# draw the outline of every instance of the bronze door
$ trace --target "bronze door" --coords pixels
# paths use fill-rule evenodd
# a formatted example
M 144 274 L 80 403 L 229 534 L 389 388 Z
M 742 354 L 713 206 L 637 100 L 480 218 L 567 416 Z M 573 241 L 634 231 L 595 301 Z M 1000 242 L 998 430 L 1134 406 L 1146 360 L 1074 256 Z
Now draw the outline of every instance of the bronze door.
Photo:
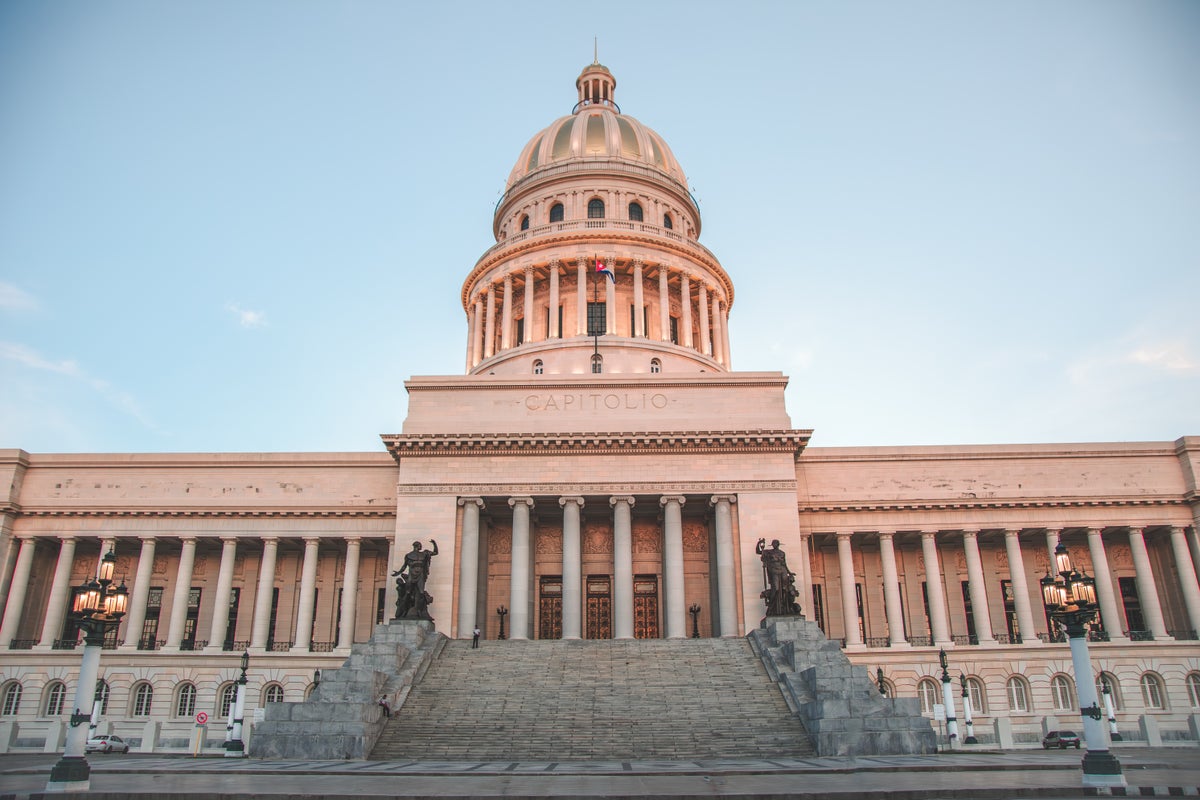
M 540 581 L 538 639 L 562 639 L 562 581 L 561 576 L 543 576 Z
M 611 626 L 611 597 L 610 578 L 606 575 L 587 577 L 587 627 L 586 638 L 591 639 L 608 639 L 612 637 Z
M 659 637 L 658 616 L 658 581 L 656 575 L 639 575 L 634 578 L 634 638 L 646 639 Z

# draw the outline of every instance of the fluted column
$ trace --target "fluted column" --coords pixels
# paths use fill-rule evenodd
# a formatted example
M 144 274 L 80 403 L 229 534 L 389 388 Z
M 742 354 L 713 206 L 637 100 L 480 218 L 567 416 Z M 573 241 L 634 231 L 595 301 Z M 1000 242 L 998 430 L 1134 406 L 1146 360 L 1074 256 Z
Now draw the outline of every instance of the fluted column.
M 73 536 L 62 536 L 60 540 L 60 549 L 51 585 L 49 599 L 39 641 L 34 648 L 38 650 L 51 650 L 55 641 L 61 635 L 71 591 L 71 571 L 74 559 L 76 540 Z
M 687 272 L 681 272 L 680 277 L 681 326 L 680 337 L 680 345 L 686 347 L 692 347 L 692 329 L 691 298 L 690 291 L 690 278 Z
M 478 607 L 479 561 L 480 533 L 480 511 L 485 505 L 480 497 L 461 497 L 457 502 L 463 509 L 461 548 L 459 564 L 457 638 L 467 638 L 471 636 L 474 628 L 481 621 L 477 619 Z
M 353 646 L 357 611 L 361 540 L 358 536 L 345 537 L 346 549 L 346 560 L 344 568 L 338 638 L 336 646 L 339 650 L 347 650 Z
M 278 541 L 277 537 L 263 537 L 263 552 L 259 569 L 250 648 L 259 651 L 265 650 L 269 634 L 270 617 L 273 595 Z
M 633 589 L 632 544 L 632 531 L 631 510 L 635 502 L 633 496 L 612 496 L 609 501 L 614 510 L 614 569 L 613 634 L 615 639 L 629 639 L 634 637 Z
M 659 266 L 659 310 L 660 340 L 664 342 L 670 342 L 670 314 L 669 285 L 669 273 L 667 265 L 663 264 Z
M 236 537 L 227 536 L 222 538 L 222 551 L 214 600 L 209 640 L 205 650 L 211 652 L 219 652 L 223 650 L 227 630 L 237 543 Z
M 1122 608 L 1117 601 L 1102 535 L 1102 530 L 1098 528 L 1088 528 L 1087 533 L 1089 550 L 1093 566 L 1093 572 L 1103 626 L 1111 641 L 1127 641 L 1125 622 Z
M 524 268 L 523 313 L 523 343 L 529 343 L 538 340 L 534 323 L 534 267 L 530 265 Z
M 18 631 L 26 599 L 36 543 L 32 537 L 17 537 L 20 546 L 4 610 L 3 621 L 0 625 L 0 649 L 7 648 Z
M 721 637 L 738 637 L 737 597 L 736 590 L 732 517 L 732 504 L 736 502 L 736 495 L 714 495 L 709 502 L 715 507 L 716 565 L 717 579 L 717 592 L 719 631 Z
M 905 648 L 911 646 L 905 637 L 904 632 L 903 610 L 899 585 L 899 576 L 894 549 L 894 532 L 881 531 L 879 535 L 882 572 L 884 585 L 885 612 L 888 624 L 889 646 L 893 648 Z
M 175 582 L 168 633 L 164 650 L 178 650 L 182 643 L 187 615 L 196 548 L 197 537 L 182 537 L 180 558 Z
M 588 300 L 587 289 L 587 256 L 578 256 L 576 260 L 577 305 L 576 320 L 576 335 L 587 335 L 587 304 Z
M 1200 525 L 1200 505 L 1193 506 L 1193 517 L 1198 521 L 1188 531 L 1194 571 L 1200 576 L 1200 531 L 1197 530 Z
M 1036 636 L 1025 567 L 1019 539 L 1019 530 L 1009 529 L 1004 531 L 1006 551 L 1008 557 L 1010 577 L 1019 632 L 1023 645 L 1041 645 L 1041 640 Z
M 811 562 L 811 535 L 806 532 L 801 532 L 799 536 L 800 549 L 797 575 L 800 581 L 799 592 L 799 601 L 802 612 L 807 619 L 814 619 L 812 605 L 813 600 Z
M 1059 542 L 1059 531 L 1048 528 L 1045 531 L 1046 542 L 1049 555 L 1049 563 L 1052 569 L 1055 562 L 1055 551 Z
M 687 637 L 682 536 L 682 508 L 686 501 L 683 496 L 665 496 L 660 498 L 660 504 L 664 509 L 664 528 L 663 569 L 665 588 L 665 609 L 664 617 L 666 638 L 683 638 Z
M 1169 532 L 1177 571 L 1181 586 L 1185 606 L 1192 630 L 1200 633 L 1200 586 L 1197 582 L 1197 577 L 1192 563 L 1185 532 L 1181 527 L 1170 527 Z
M 562 578 L 563 582 L 562 639 L 580 639 L 582 635 L 582 608 L 583 604 L 582 587 L 581 512 L 584 502 L 582 496 L 560 497 L 559 503 L 563 511 L 562 536 Z
M 1143 530 L 1131 527 L 1129 531 L 1129 540 L 1132 558 L 1135 570 L 1135 579 L 1144 619 L 1155 640 L 1167 640 L 1171 639 L 1166 630 L 1161 605 L 1144 539 Z
M 316 537 L 306 537 L 300 589 L 299 605 L 296 618 L 296 629 L 291 650 L 295 652 L 307 652 L 311 648 L 317 573 L 319 558 L 319 549 L 320 539 Z
M 697 350 L 705 355 L 712 355 L 708 313 L 707 286 L 702 280 L 697 285 L 698 296 L 699 328 L 700 344 Z
M 560 290 L 559 284 L 560 278 L 559 274 L 560 264 L 559 260 L 553 258 L 548 265 L 549 277 L 549 306 L 548 310 L 549 318 L 548 324 L 549 338 L 559 338 L 561 334 L 559 324 Z
M 863 640 L 859 625 L 857 596 L 851 537 L 853 532 L 840 531 L 836 534 L 838 550 L 840 584 L 846 647 L 862 647 Z
M 729 312 L 728 306 L 722 311 L 721 324 L 721 331 L 723 344 L 724 362 L 727 369 L 732 370 L 732 363 L 729 334 L 728 328 Z
M 945 647 L 954 645 L 950 635 L 943 580 L 936 539 L 936 531 L 921 531 L 923 554 L 925 563 L 926 593 L 929 608 L 931 633 L 934 646 Z
M 721 319 L 720 310 L 720 300 L 714 288 L 711 297 L 711 315 L 713 354 L 714 359 L 720 364 L 724 364 L 724 356 L 722 347 L 723 342 L 720 323 Z
M 495 315 L 496 311 L 495 290 L 494 284 L 489 284 L 487 288 L 486 307 L 486 318 L 484 336 L 484 359 L 491 358 L 495 353 L 495 328 L 496 322 Z
M 963 531 L 963 541 L 968 573 L 969 591 L 978 644 L 995 643 L 991 622 L 982 563 L 977 538 L 978 531 Z
M 156 541 L 153 536 L 142 537 L 136 575 L 131 591 L 128 614 L 125 621 L 125 643 L 118 648 L 122 650 L 138 650 L 143 630 L 150 586 L 152 579 Z
M 512 497 L 508 502 L 513 511 L 511 553 L 510 608 L 509 620 L 511 628 L 510 639 L 521 640 L 530 638 L 529 618 L 531 567 L 530 524 L 530 510 L 533 504 L 532 497 Z
M 512 274 L 506 274 L 503 279 L 503 300 L 501 322 L 501 350 L 507 350 L 512 347 L 513 319 L 513 312 L 512 305 L 513 295 Z
M 471 304 L 467 311 L 468 319 L 468 332 L 465 359 L 466 363 L 465 369 L 468 371 L 475 365 L 475 342 L 478 337 L 479 309 L 478 302 Z
M 633 302 L 635 310 L 634 317 L 634 327 L 631 335 L 641 338 L 646 336 L 645 325 L 643 274 L 643 264 L 641 260 L 634 258 L 633 263 Z

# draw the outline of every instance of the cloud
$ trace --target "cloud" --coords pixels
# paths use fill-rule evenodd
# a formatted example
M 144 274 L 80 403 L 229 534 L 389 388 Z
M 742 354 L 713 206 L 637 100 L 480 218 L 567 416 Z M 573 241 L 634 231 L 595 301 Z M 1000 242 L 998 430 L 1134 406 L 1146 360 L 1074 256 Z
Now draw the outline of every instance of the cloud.
M 1138 348 L 1124 357 L 1125 362 L 1144 366 L 1174 373 L 1196 371 L 1197 363 L 1188 354 L 1186 345 L 1176 342 Z
M 261 327 L 266 327 L 267 324 L 265 312 L 244 309 L 236 304 L 231 303 L 226 306 L 226 309 L 235 315 L 238 319 L 242 327 L 250 328 Z
M 37 308 L 38 304 L 35 298 L 23 290 L 11 284 L 0 281 L 0 308 L 14 310 L 28 310 Z
M 0 359 L 13 361 L 33 369 L 52 372 L 79 378 L 84 377 L 77 363 L 72 360 L 52 361 L 45 358 L 33 350 L 23 345 L 6 342 L 0 342 Z

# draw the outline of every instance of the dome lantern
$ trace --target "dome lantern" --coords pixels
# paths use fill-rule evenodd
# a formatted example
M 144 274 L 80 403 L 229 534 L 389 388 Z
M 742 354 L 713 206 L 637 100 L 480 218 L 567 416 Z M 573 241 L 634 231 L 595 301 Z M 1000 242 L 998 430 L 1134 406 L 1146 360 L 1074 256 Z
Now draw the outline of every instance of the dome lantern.
M 578 92 L 578 101 L 572 113 L 576 113 L 585 108 L 599 106 L 611 108 L 619 114 L 620 110 L 614 99 L 616 81 L 609 69 L 595 61 L 585 67 L 576 81 L 576 85 Z

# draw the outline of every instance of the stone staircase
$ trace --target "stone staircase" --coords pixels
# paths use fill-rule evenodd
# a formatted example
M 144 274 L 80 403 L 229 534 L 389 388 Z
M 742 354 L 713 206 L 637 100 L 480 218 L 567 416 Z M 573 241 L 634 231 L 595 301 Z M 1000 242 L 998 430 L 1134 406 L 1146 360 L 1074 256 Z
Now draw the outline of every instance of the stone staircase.
M 526 760 L 692 759 L 697 758 L 803 756 L 814 752 L 803 725 L 790 709 L 746 639 L 686 639 L 680 640 L 486 641 L 476 650 L 463 640 L 448 642 L 386 726 L 371 753 L 371 759 Z

